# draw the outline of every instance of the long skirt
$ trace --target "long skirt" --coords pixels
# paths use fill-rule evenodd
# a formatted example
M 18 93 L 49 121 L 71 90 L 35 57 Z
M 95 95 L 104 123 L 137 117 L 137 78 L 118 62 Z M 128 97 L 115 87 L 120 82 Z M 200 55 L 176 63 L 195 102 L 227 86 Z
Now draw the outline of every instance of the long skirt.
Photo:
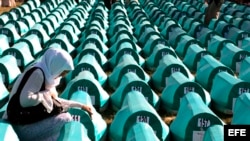
M 14 129 L 18 136 L 20 140 L 21 141 L 56 141 L 60 134 L 60 131 L 64 124 L 73 120 L 71 115 L 69 114 L 71 113 L 61 113 L 61 114 L 51 117 L 35 123 L 26 125 L 17 125 L 13 126 Z

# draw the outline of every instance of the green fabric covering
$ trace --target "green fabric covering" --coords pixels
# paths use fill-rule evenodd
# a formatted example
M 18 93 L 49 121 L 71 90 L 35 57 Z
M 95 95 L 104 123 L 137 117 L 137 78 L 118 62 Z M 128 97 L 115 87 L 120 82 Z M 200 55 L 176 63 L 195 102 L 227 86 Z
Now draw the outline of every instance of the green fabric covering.
M 231 124 L 240 125 L 249 125 L 250 123 L 250 115 L 248 110 L 250 106 L 250 93 L 248 92 L 244 92 L 246 93 L 242 93 L 237 99 L 236 97 L 233 110 L 233 115 L 232 119 Z
M 178 141 L 183 141 L 183 140 L 187 141 L 191 141 L 195 138 L 203 138 L 203 136 L 205 132 L 210 126 L 217 125 L 224 125 L 223 121 L 206 105 L 198 94 L 194 92 L 190 92 L 183 96 L 180 103 L 180 107 L 175 119 L 171 124 L 170 126 L 170 130 L 172 134 L 173 140 Z M 199 132 L 201 133 L 203 134 L 199 134 Z
M 162 92 L 161 98 L 163 106 L 163 107 L 166 111 L 177 112 L 179 112 L 178 111 L 180 104 L 180 99 L 186 94 L 190 92 L 194 92 L 198 94 L 199 94 L 203 101 L 207 106 L 210 106 L 211 100 L 210 94 L 199 84 L 187 78 L 183 73 L 179 72 L 174 72 L 176 73 L 171 74 L 169 78 L 166 79 L 166 85 Z
M 195 72 L 197 71 L 197 67 L 201 58 L 205 55 L 210 54 L 209 52 L 197 44 L 193 44 L 191 45 L 190 45 L 184 58 L 183 57 L 183 62 L 188 68 L 191 72 Z
M 169 54 L 166 54 L 161 60 L 158 66 L 155 71 L 152 75 L 151 77 L 152 83 L 153 85 L 156 89 L 161 91 L 166 85 L 165 79 L 169 77 L 172 73 L 177 72 L 181 72 L 190 79 L 193 80 L 194 78 L 190 71 L 188 69 L 183 63 L 180 59 L 176 58 L 173 56 Z
M 5 55 L 0 58 L 0 65 L 1 79 L 3 83 L 7 86 L 8 86 L 12 85 L 21 72 L 21 71 L 18 66 L 17 63 L 17 61 L 15 57 L 11 55 Z
M 146 98 L 149 103 L 156 109 L 160 108 L 159 107 L 159 98 L 157 94 L 153 91 L 147 83 L 147 82 L 138 77 L 134 72 L 129 72 L 125 74 L 124 74 L 121 79 L 120 85 L 116 88 L 114 93 L 110 97 L 113 109 L 117 111 L 118 110 L 120 109 L 125 96 L 128 93 L 131 91 L 138 91 L 142 93 Z
M 239 72 L 238 78 L 239 78 L 245 81 L 250 82 L 250 74 L 249 67 L 250 63 L 249 65 L 250 61 L 250 57 L 246 57 L 241 63 L 241 66 Z
M 0 123 L 0 128 L 1 126 L 0 131 L 0 140 L 5 141 L 9 140 L 14 141 L 19 141 L 19 139 L 13 128 L 11 124 L 5 121 L 1 120 Z
M 195 81 L 199 83 L 208 91 L 210 91 L 212 86 L 213 80 L 216 74 L 222 71 L 225 71 L 232 75 L 234 75 L 234 73 L 231 69 L 220 62 L 213 57 L 214 56 L 208 55 L 206 55 L 202 57 L 197 67 L 197 73 L 196 71 Z
M 151 53 L 151 55 L 147 58 L 146 63 L 147 70 L 148 69 L 154 71 L 155 71 L 158 66 L 160 61 L 163 57 L 164 55 L 168 54 L 172 55 L 177 58 L 177 55 L 174 50 L 170 47 L 163 44 L 158 44 L 152 48 L 154 49 L 150 51 Z
M 71 121 L 73 122 L 69 122 L 65 124 L 62 128 L 60 132 L 60 135 L 58 139 L 60 141 L 72 141 L 79 140 L 90 141 L 90 139 L 87 134 L 87 130 L 82 123 L 75 121 Z
M 149 124 L 141 122 L 138 122 L 133 125 L 131 129 L 130 128 L 126 137 L 126 141 L 135 141 L 139 140 L 148 141 L 159 141 L 159 140 L 155 134 L 153 130 L 149 125 Z
M 225 65 L 230 68 L 237 73 L 239 73 L 240 68 L 241 66 L 240 67 L 241 62 L 246 58 L 244 57 L 250 56 L 250 52 L 244 50 L 238 47 L 231 43 L 227 43 L 221 51 L 221 53 L 220 62 L 221 62 Z
M 138 65 L 134 58 L 131 55 L 125 54 L 122 56 L 118 56 L 120 57 L 119 61 L 117 65 L 109 76 L 108 82 L 109 80 L 109 85 L 110 85 L 112 89 L 116 89 L 119 85 L 121 81 L 123 75 L 124 75 L 129 72 L 133 72 L 137 74 L 139 78 L 147 82 L 148 82 L 150 78 L 148 74 L 144 71 L 142 67 Z
M 78 75 L 81 71 L 86 70 L 90 71 L 95 77 L 96 80 L 98 80 L 98 82 L 102 85 L 106 82 L 107 78 L 108 78 L 106 73 L 104 72 L 102 68 L 98 63 L 95 57 L 96 56 L 94 56 L 90 54 L 88 54 L 84 55 L 81 59 L 82 60 L 79 60 L 78 64 L 75 65 L 75 69 L 72 71 L 72 75 L 71 78 L 73 78 Z
M 68 82 L 66 87 L 61 94 L 60 97 L 67 99 L 69 99 L 74 92 L 79 90 L 87 92 L 91 97 L 92 95 L 92 104 L 98 109 L 103 108 L 108 104 L 109 96 L 107 92 L 103 89 L 99 82 L 95 79 L 93 74 L 89 71 L 85 70 L 81 72 L 75 77 L 75 78 Z
M 224 129 L 223 125 L 220 125 L 216 124 L 218 125 L 213 125 L 208 128 L 205 132 L 204 136 L 203 137 L 203 141 L 223 141 L 224 139 Z
M 169 134 L 169 128 L 162 120 L 154 108 L 149 104 L 141 93 L 137 91 L 130 91 L 126 96 L 123 102 L 122 107 L 116 114 L 113 121 L 112 122 L 109 129 L 110 137 L 113 140 L 125 140 L 129 130 L 133 127 L 132 126 L 138 122 L 144 122 L 149 124 L 154 131 L 156 135 L 160 140 L 164 140 L 168 141 L 170 137 Z
M 70 111 L 73 115 L 74 120 L 79 122 L 80 121 L 88 130 L 88 137 L 92 140 L 105 140 L 107 129 L 107 124 L 100 114 L 96 111 L 96 109 L 92 106 L 92 102 L 91 97 L 88 93 L 79 90 L 75 92 L 71 95 L 70 100 L 76 101 L 87 105 L 90 106 L 93 114 L 92 113 L 91 119 L 87 112 L 80 109 L 75 108 L 71 108 Z
M 241 94 L 250 90 L 250 83 L 237 78 L 234 76 L 226 72 L 221 72 L 216 74 L 214 78 L 213 83 L 210 94 L 213 102 L 214 107 L 219 111 L 226 114 L 232 114 L 233 104 L 234 98 L 236 98 Z

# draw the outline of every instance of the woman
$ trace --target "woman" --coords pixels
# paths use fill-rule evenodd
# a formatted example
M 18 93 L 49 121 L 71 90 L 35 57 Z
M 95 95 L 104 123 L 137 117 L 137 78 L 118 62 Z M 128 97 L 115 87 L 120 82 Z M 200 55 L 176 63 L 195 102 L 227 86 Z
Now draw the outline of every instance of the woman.
M 16 81 L 11 91 L 8 106 L 3 118 L 9 121 L 13 126 L 20 140 L 29 141 L 34 141 L 32 140 L 41 141 L 48 140 L 55 141 L 59 136 L 61 127 L 66 123 L 73 120 L 70 114 L 66 112 L 68 108 L 73 107 L 78 107 L 88 112 L 91 116 L 92 112 L 90 107 L 86 105 L 77 102 L 64 99 L 58 98 L 58 94 L 56 90 L 56 86 L 58 86 L 61 78 L 65 76 L 67 72 L 74 69 L 73 61 L 70 55 L 62 49 L 51 48 L 47 50 L 39 61 L 30 67 L 22 74 L 19 77 Z M 55 99 L 61 103 L 62 107 L 57 107 L 55 102 L 54 104 Z
M 205 4 L 208 4 L 208 6 L 205 13 L 204 23 L 208 26 L 212 18 L 213 19 L 218 19 L 220 15 L 220 10 L 222 5 L 224 1 L 225 0 L 205 0 Z

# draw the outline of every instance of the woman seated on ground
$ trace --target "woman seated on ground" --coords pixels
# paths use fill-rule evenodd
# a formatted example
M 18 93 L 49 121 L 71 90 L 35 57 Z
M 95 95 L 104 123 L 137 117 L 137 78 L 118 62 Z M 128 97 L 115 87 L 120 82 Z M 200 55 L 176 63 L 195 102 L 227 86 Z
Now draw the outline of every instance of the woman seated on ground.
M 67 112 L 68 108 L 74 107 L 78 107 L 88 112 L 91 117 L 92 114 L 91 107 L 74 101 L 59 98 L 56 90 L 56 86 L 58 86 L 61 78 L 65 76 L 67 72 L 74 69 L 73 61 L 70 55 L 62 49 L 51 48 L 47 50 L 39 61 L 30 67 L 21 74 L 16 81 L 11 91 L 9 101 L 6 112 L 4 113 L 3 118 L 9 121 L 12 125 L 18 136 L 20 140 L 27 141 L 39 141 L 50 140 L 54 141 L 59 137 L 61 128 L 64 124 L 73 120 L 71 115 Z

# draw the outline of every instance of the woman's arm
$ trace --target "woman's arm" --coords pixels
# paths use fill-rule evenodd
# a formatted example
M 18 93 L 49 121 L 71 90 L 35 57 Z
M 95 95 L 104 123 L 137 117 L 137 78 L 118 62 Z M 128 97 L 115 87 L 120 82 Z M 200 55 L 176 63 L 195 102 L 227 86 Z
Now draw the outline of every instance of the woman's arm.
M 45 90 L 41 91 L 40 90 L 44 82 L 44 77 L 43 73 L 39 68 L 32 73 L 22 89 L 20 96 L 20 102 L 21 106 L 26 107 L 39 105 L 37 104 L 41 103 L 44 105 L 48 112 L 49 112 L 52 110 L 53 104 L 52 99 L 50 95 L 51 95 L 49 90 Z
M 59 97 L 55 99 L 59 100 L 64 107 L 65 109 L 66 107 L 66 110 L 69 108 L 77 107 L 82 109 L 86 111 L 90 116 L 91 117 L 93 113 L 92 114 L 92 110 L 90 106 L 83 104 L 79 102 L 65 99 L 61 98 L 59 98 Z

